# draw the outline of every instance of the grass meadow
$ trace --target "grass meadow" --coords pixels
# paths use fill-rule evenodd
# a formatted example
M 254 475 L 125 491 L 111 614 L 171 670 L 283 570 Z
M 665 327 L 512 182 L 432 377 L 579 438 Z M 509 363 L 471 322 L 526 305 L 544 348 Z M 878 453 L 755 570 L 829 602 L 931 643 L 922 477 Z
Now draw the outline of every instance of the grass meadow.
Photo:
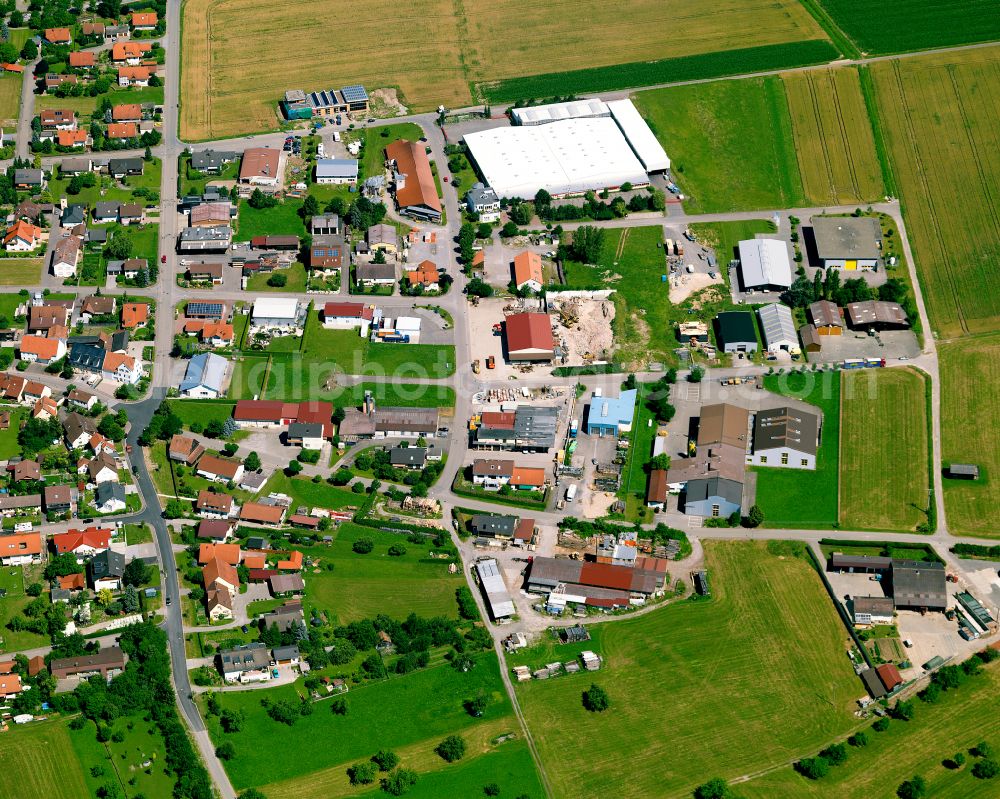
M 49 637 L 26 630 L 16 631 L 9 630 L 6 625 L 13 617 L 22 615 L 24 607 L 33 600 L 25 592 L 25 580 L 22 567 L 2 566 L 0 570 L 0 588 L 6 592 L 0 604 L 0 647 L 5 652 L 10 652 L 44 646 L 50 643 Z
M 708 541 L 705 547 L 712 599 L 678 603 L 633 619 L 592 626 L 590 647 L 605 658 L 601 672 L 519 684 L 515 687 L 556 797 L 690 797 L 692 789 L 712 776 L 735 777 L 784 763 L 813 751 L 853 727 L 852 704 L 862 690 L 844 654 L 846 634 L 816 574 L 799 545 L 758 542 Z M 610 710 L 591 714 L 582 707 L 581 694 L 593 680 L 610 694 Z M 622 756 L 628 752 L 628 775 L 622 772 Z M 558 646 L 555 657 L 567 659 Z
M 518 729 L 500 680 L 498 661 L 491 652 L 478 656 L 474 669 L 461 673 L 446 663 L 352 688 L 346 697 L 350 709 L 346 716 L 333 715 L 323 702 L 317 705 L 313 714 L 299 718 L 292 728 L 271 720 L 259 702 L 265 696 L 298 702 L 300 685 L 253 691 L 218 694 L 222 707 L 243 709 L 246 719 L 239 733 L 223 734 L 215 716 L 206 719 L 213 741 L 231 740 L 237 755 L 224 765 L 235 787 L 259 786 L 269 799 L 299 799 L 354 794 L 347 781 L 346 768 L 384 748 L 395 750 L 405 765 L 421 773 L 469 767 L 490 751 L 503 752 L 506 746 L 491 747 L 491 739 Z M 465 759 L 449 767 L 432 750 L 442 739 L 451 733 L 463 734 L 469 747 Z M 481 691 L 492 701 L 482 717 L 472 718 L 461 703 Z M 480 786 L 488 781 L 489 771 L 485 769 Z M 532 795 L 542 795 L 536 786 Z
M 1000 715 L 996 711 L 996 697 L 1000 687 L 1000 667 L 995 663 L 954 692 L 949 692 L 936 704 L 917 703 L 913 720 L 907 722 L 893 721 L 885 732 L 868 731 L 869 746 L 859 749 L 851 748 L 846 764 L 831 769 L 828 776 L 818 781 L 807 780 L 787 766 L 738 785 L 738 794 L 746 799 L 767 799 L 793 796 L 805 799 L 895 799 L 897 786 L 917 773 L 927 781 L 927 796 L 937 799 L 982 799 L 1000 796 L 1000 784 L 995 780 L 978 780 L 970 772 L 975 759 L 966 751 L 985 739 L 995 750 L 1000 746 Z M 957 752 L 965 752 L 968 761 L 963 769 L 948 769 L 942 762 Z
M 412 612 L 424 617 L 441 616 L 456 618 L 458 608 L 454 591 L 465 584 L 461 571 L 449 575 L 448 566 L 451 560 L 432 558 L 428 555 L 434 549 L 429 538 L 426 544 L 412 544 L 399 535 L 344 522 L 338 528 L 333 543 L 303 550 L 307 554 L 320 562 L 320 572 L 305 572 L 306 588 L 306 604 L 329 612 L 332 622 L 343 624 L 383 613 L 395 618 L 404 618 Z M 363 537 L 372 540 L 376 546 L 371 553 L 362 555 L 352 551 L 353 542 Z M 407 554 L 400 556 L 388 556 L 386 551 L 391 544 L 403 544 Z M 332 571 L 324 570 L 327 563 L 334 565 Z
M 925 508 L 928 502 L 928 423 L 924 376 L 915 370 L 894 368 L 845 372 L 842 376 L 842 410 L 839 521 L 841 527 L 848 529 L 876 529 L 910 531 L 926 520 Z
M 996 398 L 999 390 L 997 376 L 1000 372 L 1000 334 L 986 337 L 977 337 L 940 344 L 939 351 L 941 374 L 941 450 L 943 466 L 955 462 L 979 464 L 981 477 L 976 481 L 944 479 L 944 495 L 948 527 L 951 533 L 989 537 L 1000 537 L 1000 532 L 995 522 L 995 509 L 1000 501 L 1000 431 L 996 423 Z
M 932 326 L 942 338 L 994 331 L 1000 326 L 1000 275 L 995 266 L 1000 257 L 1000 214 L 996 200 L 996 175 L 1000 173 L 1000 132 L 996 125 L 996 90 L 1000 82 L 1000 46 L 959 53 L 949 53 L 874 64 L 870 68 L 882 131 L 885 137 Z
M 638 92 L 635 102 L 671 158 L 674 177 L 686 196 L 684 207 L 690 213 L 703 213 L 796 207 L 803 205 L 804 197 L 784 85 L 779 77 L 768 77 L 734 81 L 722 81 Z
M 838 504 L 841 377 L 840 372 L 796 373 L 765 376 L 764 385 L 768 391 L 792 397 L 816 406 L 823 414 L 820 444 L 815 471 L 774 467 L 752 467 L 757 476 L 756 503 L 764 512 L 764 527 L 795 529 L 818 529 L 835 527 L 838 519 Z
M 810 205 L 840 205 L 881 200 L 885 194 L 880 167 L 857 70 L 847 68 L 816 71 L 793 72 L 782 76 L 791 117 L 794 141 L 805 196 Z
M 100 789 L 110 783 L 116 784 L 130 797 L 143 796 L 147 799 L 170 799 L 173 795 L 174 779 L 166 765 L 164 740 L 154 725 L 133 716 L 118 719 L 112 723 L 113 732 L 123 732 L 125 737 L 122 742 L 108 741 L 102 744 L 96 740 L 96 726 L 90 721 L 80 730 L 69 730 L 69 736 L 78 759 L 85 767 L 84 777 L 92 795 L 101 796 Z M 95 765 L 104 771 L 96 775 L 90 770 Z M 147 762 L 151 765 L 144 768 L 142 764 Z
M 928 2 L 924 0 L 882 0 L 876 3 L 865 3 L 858 0 L 818 0 L 819 4 L 864 53 L 875 54 L 894 53 L 994 40 L 1000 38 L 1000 16 L 996 12 L 996 5 L 990 0 L 950 0 L 946 2 Z
M 0 76 L 0 121 L 14 122 L 18 119 L 22 86 L 22 74 L 16 74 L 6 73 Z
M 737 249 L 739 241 L 755 238 L 758 233 L 775 233 L 776 229 L 772 221 L 763 219 L 710 223 L 695 223 L 689 226 L 692 232 L 699 241 L 714 249 L 718 265 L 722 275 L 728 281 L 728 272 L 727 265 L 731 260 L 738 258 Z
M 36 799 L 42 795 L 50 799 L 79 799 L 90 794 L 84 771 L 84 766 L 77 754 L 65 722 L 60 720 L 33 723 L 25 726 L 13 727 L 0 737 L 0 760 L 7 766 L 0 770 L 0 794 L 7 799 Z
M 384 48 L 327 48 L 327 32 L 342 25 L 340 9 L 320 0 L 308 0 L 293 7 L 268 5 L 256 0 L 189 0 L 184 9 L 181 135 L 187 140 L 202 140 L 278 128 L 281 122 L 275 106 L 288 87 L 310 90 L 359 82 L 371 90 L 393 86 L 411 111 L 471 105 L 478 96 L 495 101 L 566 94 L 829 61 L 838 55 L 813 17 L 795 0 L 637 0 L 624 13 L 620 6 L 589 0 L 575 4 L 570 15 L 564 7 L 509 0 L 498 4 L 472 0 L 457 5 L 447 0 L 421 0 L 404 8 L 382 0 L 368 0 L 352 8 L 351 29 L 357 41 L 379 41 L 387 27 L 398 31 L 389 55 Z M 273 31 L 281 31 L 274 44 L 249 61 L 243 56 L 251 42 L 272 38 Z

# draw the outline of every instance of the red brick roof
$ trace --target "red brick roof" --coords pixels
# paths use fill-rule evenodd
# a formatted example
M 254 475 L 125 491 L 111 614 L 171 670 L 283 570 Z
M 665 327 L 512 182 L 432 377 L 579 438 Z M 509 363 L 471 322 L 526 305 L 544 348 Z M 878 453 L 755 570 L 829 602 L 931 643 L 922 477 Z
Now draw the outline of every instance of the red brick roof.
M 555 342 L 552 334 L 550 317 L 547 313 L 525 312 L 508 316 L 505 321 L 508 350 L 511 354 L 523 351 L 532 350 L 537 350 L 550 352 L 554 350 Z

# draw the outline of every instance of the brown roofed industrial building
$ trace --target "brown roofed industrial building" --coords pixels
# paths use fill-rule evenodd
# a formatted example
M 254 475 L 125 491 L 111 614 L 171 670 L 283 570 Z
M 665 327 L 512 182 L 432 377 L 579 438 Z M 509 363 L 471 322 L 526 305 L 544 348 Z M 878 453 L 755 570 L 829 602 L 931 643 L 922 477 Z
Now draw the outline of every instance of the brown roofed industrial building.
M 508 360 L 512 362 L 550 362 L 555 354 L 555 341 L 552 331 L 551 319 L 547 313 L 525 312 L 507 316 L 504 325 Z
M 386 147 L 386 157 L 395 163 L 395 195 L 398 208 L 401 213 L 421 219 L 440 223 L 442 216 L 442 209 L 430 163 L 423 143 L 399 140 Z

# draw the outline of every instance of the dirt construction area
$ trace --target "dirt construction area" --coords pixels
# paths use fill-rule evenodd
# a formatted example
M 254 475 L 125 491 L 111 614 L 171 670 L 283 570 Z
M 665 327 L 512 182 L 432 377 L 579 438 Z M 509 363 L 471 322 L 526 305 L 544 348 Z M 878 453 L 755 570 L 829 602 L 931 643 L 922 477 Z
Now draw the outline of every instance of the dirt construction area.
M 558 338 L 565 342 L 568 353 L 567 365 L 577 366 L 593 360 L 608 360 L 612 356 L 614 345 L 612 326 L 615 314 L 615 305 L 609 300 L 596 300 L 581 298 L 560 299 L 557 295 L 550 295 L 549 306 L 554 318 L 558 319 Z

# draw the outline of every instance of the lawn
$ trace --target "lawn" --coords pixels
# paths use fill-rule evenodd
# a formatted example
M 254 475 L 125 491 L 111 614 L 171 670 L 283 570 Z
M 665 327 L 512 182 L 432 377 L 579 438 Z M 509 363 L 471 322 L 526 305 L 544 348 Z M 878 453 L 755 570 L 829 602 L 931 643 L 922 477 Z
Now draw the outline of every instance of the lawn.
M 320 572 L 305 571 L 306 604 L 328 611 L 332 615 L 331 622 L 342 624 L 383 613 L 394 618 L 405 618 L 411 611 L 426 617 L 439 616 L 456 617 L 458 608 L 454 591 L 465 584 L 461 571 L 449 575 L 448 566 L 451 560 L 431 558 L 428 554 L 435 550 L 429 538 L 426 544 L 411 544 L 403 536 L 344 522 L 338 527 L 334 543 L 303 551 L 320 562 Z M 352 545 L 357 539 L 371 539 L 376 546 L 372 552 L 364 555 L 353 552 Z M 387 556 L 386 551 L 391 544 L 401 544 L 407 549 L 404 556 Z M 324 570 L 327 563 L 333 563 L 333 571 Z
M 92 97 L 88 96 L 59 98 L 54 95 L 45 94 L 36 97 L 36 113 L 44 109 L 54 109 L 65 108 L 75 111 L 79 116 L 88 118 L 83 121 L 88 122 L 90 116 L 95 112 L 102 96 Z M 140 103 L 149 103 L 164 104 L 164 92 L 163 87 L 138 87 L 120 88 L 113 86 L 111 92 L 107 95 L 113 104 Z
M 90 720 L 82 730 L 69 730 L 72 747 L 81 763 L 87 768 L 84 776 L 92 795 L 99 795 L 98 790 L 109 782 L 116 783 L 130 796 L 142 795 L 150 799 L 170 799 L 173 795 L 174 779 L 166 765 L 164 740 L 154 725 L 135 716 L 116 719 L 112 725 L 112 731 L 125 733 L 123 742 L 109 741 L 103 744 L 96 740 L 96 727 Z M 105 772 L 95 777 L 89 769 L 94 766 L 102 767 Z M 150 765 L 144 769 L 142 764 L 148 761 Z
M 174 400 L 169 403 L 170 409 L 179 417 L 186 428 L 190 427 L 191 423 L 197 421 L 204 425 L 213 420 L 224 422 L 231 417 L 236 402 L 224 400 Z
M 302 200 L 285 199 L 272 208 L 253 209 L 246 200 L 240 200 L 237 229 L 234 235 L 241 241 L 247 241 L 256 236 L 269 235 L 295 235 L 301 238 L 307 233 L 303 219 L 299 214 L 299 210 L 302 206 Z
M 0 120 L 9 121 L 17 121 L 19 111 L 22 87 L 22 74 L 3 73 L 0 77 Z
M 369 91 L 392 86 L 411 112 L 472 105 L 477 94 L 510 95 L 510 87 L 498 89 L 507 79 L 591 68 L 610 74 L 622 62 L 649 61 L 732 51 L 740 54 L 748 41 L 769 53 L 767 60 L 727 59 L 734 71 L 803 62 L 798 50 L 808 51 L 807 64 L 837 57 L 820 27 L 804 7 L 793 0 L 642 0 L 624 9 L 594 0 L 581 0 L 568 15 L 565 7 L 514 0 L 501 5 L 472 0 L 457 6 L 446 0 L 422 0 L 408 7 L 397 45 L 388 59 L 383 51 L 328 50 L 324 32 L 341 24 L 340 12 L 321 0 L 307 0 L 293 9 L 250 0 L 222 3 L 211 0 L 192 0 L 184 8 L 181 136 L 186 140 L 203 140 L 278 128 L 281 121 L 275 108 L 286 87 L 313 90 L 361 82 Z M 381 0 L 366 0 L 352 10 L 352 32 L 358 41 L 378 39 L 388 20 L 400 18 L 400 8 Z M 238 55 L 275 29 L 285 31 L 293 47 L 278 47 L 259 53 L 251 64 Z M 650 84 L 672 78 L 661 69 L 645 80 L 649 70 L 630 63 L 615 88 Z M 539 92 L 525 91 L 513 96 L 540 97 L 608 87 L 557 87 Z
M 248 280 L 246 290 L 256 292 L 280 292 L 305 294 L 307 287 L 307 274 L 303 263 L 295 262 L 289 268 L 276 270 L 270 274 L 259 273 L 251 276 Z M 268 284 L 272 275 L 283 275 L 286 279 L 286 285 L 276 287 Z
M 631 445 L 629 450 L 627 464 L 622 477 L 622 484 L 618 496 L 626 501 L 626 516 L 631 520 L 646 520 L 647 511 L 645 505 L 648 477 L 645 467 L 652 458 L 653 443 L 657 429 L 657 423 L 652 413 L 647 407 L 646 402 L 652 392 L 651 384 L 640 383 L 631 438 Z
M 193 177 L 190 168 L 190 156 L 182 155 L 179 160 L 180 190 L 180 195 L 203 194 L 207 185 L 213 183 L 236 179 L 239 171 L 239 159 L 224 165 L 219 175 L 202 174 L 194 172 L 201 177 Z
M 397 140 L 416 141 L 425 136 L 423 131 L 416 123 L 400 123 L 380 127 L 376 129 L 365 129 L 356 135 L 364 141 L 363 156 L 360 163 L 359 178 L 366 178 L 384 173 L 385 154 L 384 150 L 388 145 Z
M 236 789 L 269 781 L 272 785 L 261 787 L 267 797 L 317 795 L 315 785 L 304 790 L 286 783 L 320 779 L 324 784 L 323 797 L 331 795 L 331 783 L 339 788 L 338 793 L 347 793 L 345 768 L 355 762 L 369 757 L 382 747 L 394 749 L 413 765 L 435 764 L 430 750 L 447 734 L 459 732 L 472 738 L 480 727 L 488 729 L 493 735 L 516 728 L 509 703 L 502 689 L 496 658 L 490 653 L 480 656 L 475 667 L 464 674 L 445 664 L 351 689 L 347 697 L 350 712 L 345 716 L 332 715 L 322 702 L 313 714 L 301 718 L 291 728 L 271 720 L 259 703 L 262 698 L 298 700 L 297 686 L 286 686 L 274 689 L 218 694 L 222 708 L 241 708 L 246 719 L 239 733 L 222 734 L 215 716 L 205 719 L 214 741 L 231 740 L 237 755 L 225 765 Z M 463 709 L 462 702 L 482 689 L 493 701 L 482 718 L 474 719 Z
M 941 376 L 941 454 L 943 466 L 954 462 L 979 464 L 981 478 L 976 481 L 944 479 L 944 495 L 948 527 L 953 534 L 1000 538 L 1000 531 L 995 522 L 995 509 L 1000 501 L 1000 429 L 996 423 L 996 401 L 1000 368 L 1000 335 L 951 342 L 939 345 Z
M 145 163 L 143 175 L 130 177 L 122 181 L 124 188 L 119 187 L 119 181 L 107 176 L 97 176 L 97 185 L 83 189 L 76 195 L 70 195 L 66 190 L 72 178 L 56 176 L 50 180 L 50 190 L 54 198 L 65 197 L 68 202 L 85 205 L 92 207 L 99 201 L 138 202 L 144 205 L 148 204 L 147 198 L 133 196 L 133 190 L 142 187 L 159 192 L 161 184 L 162 164 L 161 159 L 155 158 L 151 162 Z M 121 226 L 113 225 L 108 230 L 117 229 Z
M 673 175 L 686 197 L 684 210 L 694 213 L 797 207 L 805 202 L 784 86 L 780 78 L 768 77 L 680 86 L 637 93 L 635 102 L 671 158 Z
M 3 410 L 10 413 L 10 424 L 6 430 L 0 430 L 0 460 L 8 460 L 12 457 L 20 455 L 21 451 L 18 436 L 21 423 L 27 419 L 28 409 L 23 407 L 16 407 L 4 406 Z
M 881 128 L 885 138 L 931 323 L 941 338 L 996 331 L 1000 326 L 1000 272 L 994 268 L 1000 257 L 1000 216 L 997 212 L 995 176 L 1000 173 L 1000 149 L 995 121 L 995 95 L 1000 82 L 1000 46 L 959 53 L 940 54 L 875 64 L 870 67 Z
M 85 776 L 84 767 L 75 750 L 65 721 L 55 720 L 16 726 L 12 725 L 6 734 L 0 735 L 0 760 L 7 766 L 0 770 L 0 794 L 7 799 L 36 799 L 42 796 L 52 799 L 79 799 L 90 794 L 90 787 Z
M 290 478 L 281 470 L 271 476 L 261 492 L 265 496 L 273 492 L 284 493 L 292 497 L 293 505 L 316 506 L 330 510 L 357 509 L 365 500 L 365 494 L 355 494 L 349 489 L 332 486 L 324 482 L 313 483 L 311 479 L 302 477 Z
M 837 69 L 793 72 L 782 77 L 792 121 L 793 137 L 805 196 L 810 206 L 841 205 L 881 200 L 886 193 L 857 69 L 851 68 Z
M 708 541 L 705 548 L 712 599 L 675 604 L 636 618 L 591 627 L 591 648 L 606 661 L 599 673 L 517 684 L 516 690 L 556 796 L 689 797 L 693 787 L 715 776 L 731 778 L 784 763 L 806 754 L 852 727 L 854 701 L 863 691 L 844 654 L 846 634 L 819 579 L 798 544 Z M 581 693 L 593 680 L 608 692 L 611 709 L 598 715 L 582 708 Z M 622 775 L 622 753 L 628 751 L 628 778 Z M 587 741 L 601 741 L 600 747 L 580 744 Z M 567 660 L 560 646 L 556 658 Z M 572 743 L 563 733 L 572 730 Z
M 840 486 L 840 526 L 849 529 L 877 529 L 911 531 L 927 519 L 924 511 L 928 502 L 928 423 L 924 376 L 915 370 L 894 368 L 845 372 L 842 377 L 842 410 Z M 872 457 L 878 452 L 884 457 Z
M 15 632 L 8 629 L 6 625 L 12 618 L 23 614 L 23 609 L 33 600 L 24 591 L 23 567 L 1 566 L 0 571 L 0 588 L 5 589 L 7 593 L 0 602 L 0 651 L 9 652 L 49 645 L 50 641 L 48 635 L 41 635 L 25 630 Z
M 996 15 L 996 5 L 990 0 L 950 0 L 946 2 L 927 2 L 923 0 L 881 0 L 877 3 L 866 3 L 861 0 L 817 0 L 840 28 L 865 52 L 875 54 L 892 53 L 942 47 L 1000 39 L 1000 15 Z
M 834 527 L 838 519 L 838 486 L 841 377 L 839 372 L 806 373 L 765 376 L 764 387 L 770 392 L 792 397 L 816 406 L 823 414 L 820 445 L 817 456 L 817 467 L 814 471 L 776 467 L 754 467 L 757 477 L 756 503 L 764 513 L 764 526 L 772 528 L 821 529 Z
M 893 721 L 886 732 L 868 732 L 869 745 L 862 749 L 851 749 L 847 764 L 831 769 L 828 776 L 818 781 L 805 780 L 788 766 L 739 785 L 739 794 L 746 799 L 768 799 L 786 796 L 838 799 L 876 799 L 895 797 L 896 787 L 917 773 L 927 781 L 927 796 L 936 799 L 966 799 L 1000 796 L 1000 787 L 996 780 L 982 781 L 972 776 L 971 768 L 976 759 L 966 751 L 985 739 L 996 750 L 1000 745 L 1000 714 L 996 714 L 995 699 L 1000 687 L 1000 668 L 995 662 L 981 675 L 969 681 L 954 692 L 947 692 L 937 704 L 917 703 L 913 720 L 906 722 Z M 942 762 L 957 752 L 964 752 L 969 761 L 963 769 L 948 769 Z

